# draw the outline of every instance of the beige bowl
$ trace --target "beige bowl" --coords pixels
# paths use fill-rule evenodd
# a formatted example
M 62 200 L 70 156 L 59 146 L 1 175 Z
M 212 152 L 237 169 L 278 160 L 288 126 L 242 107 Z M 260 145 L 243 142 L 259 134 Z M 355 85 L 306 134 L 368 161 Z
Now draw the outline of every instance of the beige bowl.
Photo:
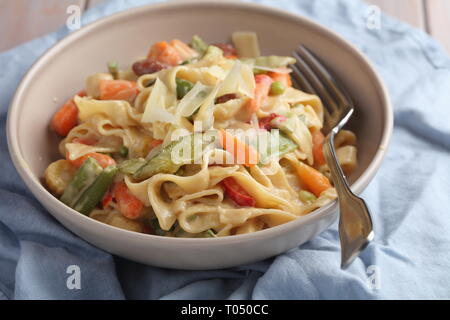
M 299 43 L 306 44 L 321 56 L 341 79 L 354 98 L 357 108 L 355 117 L 350 125 L 358 137 L 359 168 L 350 178 L 353 190 L 359 194 L 372 179 L 380 165 L 391 135 L 393 118 L 387 91 L 368 60 L 355 48 L 332 32 L 306 18 L 264 6 L 244 3 L 185 2 L 152 5 L 126 11 L 97 21 L 68 36 L 49 50 L 37 61 L 24 78 L 16 93 L 9 111 L 7 128 L 9 148 L 14 163 L 20 175 L 32 192 L 54 217 L 69 229 L 92 244 L 109 252 L 143 263 L 157 266 L 181 269 L 208 269 L 228 267 L 253 262 L 276 255 L 304 243 L 323 231 L 337 218 L 337 204 L 334 202 L 292 222 L 252 234 L 210 239 L 191 239 L 169 238 L 131 232 L 107 225 L 87 217 L 71 209 L 50 194 L 41 183 L 43 172 L 50 162 L 56 160 L 58 139 L 48 128 L 50 120 L 57 108 L 83 86 L 86 76 L 104 68 L 106 61 L 117 60 L 121 66 L 129 65 L 139 57 L 145 54 L 152 42 L 176 38 L 188 41 L 196 33 L 212 43 L 228 40 L 232 32 L 240 30 L 256 31 L 264 54 L 289 55 Z

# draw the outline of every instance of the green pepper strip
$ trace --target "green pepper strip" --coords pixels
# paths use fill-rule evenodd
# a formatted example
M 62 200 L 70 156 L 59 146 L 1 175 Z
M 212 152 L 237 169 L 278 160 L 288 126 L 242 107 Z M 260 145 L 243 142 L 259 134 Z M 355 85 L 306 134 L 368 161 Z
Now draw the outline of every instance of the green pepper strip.
M 86 191 L 82 194 L 80 198 L 76 203 L 74 207 L 75 210 L 83 214 L 88 215 L 96 206 L 101 200 L 113 182 L 115 176 L 118 171 L 117 167 L 113 166 L 110 166 L 105 168 L 97 178 Z
M 63 194 L 60 199 L 64 203 L 72 208 L 83 193 L 94 181 L 98 177 L 102 171 L 102 167 L 97 163 L 98 162 L 89 156 L 78 170 L 73 178 L 69 184 L 65 189 Z

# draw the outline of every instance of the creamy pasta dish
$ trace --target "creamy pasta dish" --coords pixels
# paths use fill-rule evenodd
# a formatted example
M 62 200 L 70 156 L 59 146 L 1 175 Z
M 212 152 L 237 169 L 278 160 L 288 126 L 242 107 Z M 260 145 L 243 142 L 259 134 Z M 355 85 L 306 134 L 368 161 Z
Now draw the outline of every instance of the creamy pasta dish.
M 107 62 L 107 70 L 86 77 L 85 88 L 64 104 L 51 119 L 51 129 L 62 137 L 59 148 L 62 158 L 48 165 L 44 177 L 48 190 L 68 206 L 81 213 L 106 224 L 133 231 L 163 236 L 193 238 L 227 236 L 254 232 L 289 222 L 309 213 L 335 199 L 336 193 L 329 179 L 329 170 L 322 152 L 324 112 L 321 100 L 317 96 L 295 89 L 289 66 L 296 61 L 291 56 L 261 56 L 256 34 L 249 32 L 235 32 L 230 43 L 207 43 L 198 36 L 194 36 L 189 44 L 176 39 L 154 43 L 147 55 L 130 63 L 131 67 L 123 67 L 116 62 Z M 349 173 L 357 166 L 355 134 L 343 129 L 335 139 L 337 155 L 344 172 Z

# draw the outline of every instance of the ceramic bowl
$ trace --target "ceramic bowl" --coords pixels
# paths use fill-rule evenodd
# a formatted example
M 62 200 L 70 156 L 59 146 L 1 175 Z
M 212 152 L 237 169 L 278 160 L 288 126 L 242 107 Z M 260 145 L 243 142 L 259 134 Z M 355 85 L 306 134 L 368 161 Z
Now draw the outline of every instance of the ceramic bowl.
M 59 139 L 49 129 L 50 119 L 59 106 L 83 86 L 86 76 L 105 68 L 106 61 L 115 60 L 122 66 L 128 65 L 146 52 L 151 44 L 157 41 L 177 38 L 187 41 L 196 33 L 209 42 L 228 41 L 233 31 L 255 31 L 258 35 L 263 54 L 289 55 L 300 43 L 305 44 L 318 54 L 341 80 L 352 96 L 357 109 L 350 125 L 358 137 L 359 168 L 349 178 L 354 191 L 359 194 L 372 179 L 381 163 L 391 136 L 393 117 L 387 92 L 380 78 L 364 55 L 338 35 L 304 17 L 276 9 L 254 4 L 234 2 L 179 2 L 150 5 L 122 12 L 97 21 L 69 35 L 50 49 L 33 65 L 20 84 L 9 110 L 7 131 L 9 148 L 14 164 L 23 180 L 35 196 L 51 214 L 67 228 L 90 243 L 109 252 L 135 261 L 151 265 L 179 269 L 209 269 L 229 267 L 253 262 L 274 256 L 306 242 L 328 228 L 337 217 L 337 203 L 334 202 L 292 222 L 251 234 L 209 239 L 192 239 L 170 238 L 137 233 L 116 228 L 87 217 L 66 206 L 46 190 L 42 182 L 43 173 L 48 164 L 58 158 L 57 146 Z

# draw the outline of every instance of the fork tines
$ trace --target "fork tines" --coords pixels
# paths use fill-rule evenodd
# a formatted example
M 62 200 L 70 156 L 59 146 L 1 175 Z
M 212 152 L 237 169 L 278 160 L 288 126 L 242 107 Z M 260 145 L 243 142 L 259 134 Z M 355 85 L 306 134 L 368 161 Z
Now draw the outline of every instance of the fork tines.
M 334 127 L 341 116 L 349 108 L 353 109 L 353 105 L 351 100 L 348 95 L 331 74 L 311 51 L 303 45 L 300 45 L 297 50 L 293 52 L 293 56 L 297 59 L 296 65 L 292 65 L 294 82 L 298 87 L 304 91 L 317 95 L 322 99 L 324 106 L 324 116 L 328 129 Z

